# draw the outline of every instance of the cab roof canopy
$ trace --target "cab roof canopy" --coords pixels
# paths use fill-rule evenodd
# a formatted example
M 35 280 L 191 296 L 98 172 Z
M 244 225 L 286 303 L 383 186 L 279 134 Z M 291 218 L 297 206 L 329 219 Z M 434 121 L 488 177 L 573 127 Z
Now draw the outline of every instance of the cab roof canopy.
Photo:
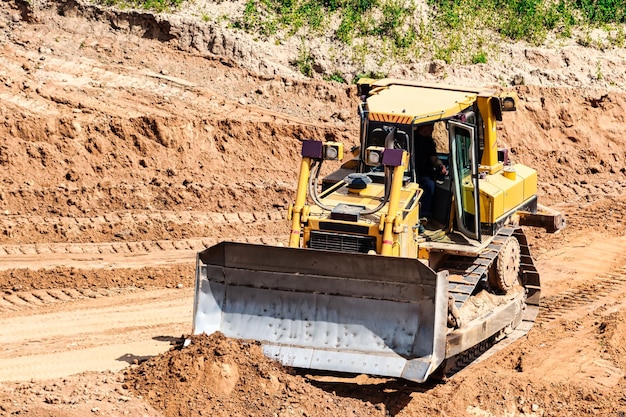
M 417 124 L 432 121 L 449 118 L 465 110 L 473 104 L 478 96 L 490 98 L 496 91 L 479 88 L 461 87 L 449 85 L 422 83 L 392 79 L 383 79 L 372 82 L 367 100 L 367 105 L 370 120 L 409 124 L 413 122 Z

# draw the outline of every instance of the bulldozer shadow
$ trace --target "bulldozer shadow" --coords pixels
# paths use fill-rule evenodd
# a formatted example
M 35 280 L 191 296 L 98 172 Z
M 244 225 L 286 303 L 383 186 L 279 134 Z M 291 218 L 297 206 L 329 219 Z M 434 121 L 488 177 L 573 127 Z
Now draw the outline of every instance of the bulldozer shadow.
M 169 342 L 170 345 L 182 345 L 185 339 L 185 336 L 176 337 L 174 336 L 156 336 L 151 339 L 161 342 Z
M 136 355 L 129 353 L 127 353 L 115 359 L 119 361 L 125 362 L 131 365 L 135 365 L 140 364 L 154 357 L 156 355 Z
M 398 415 L 410 402 L 414 393 L 425 393 L 438 386 L 437 382 L 418 383 L 398 378 L 375 377 L 362 374 L 349 376 L 344 373 L 317 371 L 313 374 L 310 369 L 294 368 L 295 373 L 307 379 L 310 384 L 318 388 L 341 397 L 356 399 L 374 404 L 377 409 L 382 409 L 387 415 L 392 416 Z
M 119 361 L 125 362 L 132 365 L 135 364 L 140 364 L 158 355 L 136 355 L 131 353 L 127 353 L 115 359 Z M 168 342 L 170 345 L 182 347 L 185 339 L 183 336 L 179 337 L 169 336 L 162 335 L 153 337 L 152 340 L 163 342 Z

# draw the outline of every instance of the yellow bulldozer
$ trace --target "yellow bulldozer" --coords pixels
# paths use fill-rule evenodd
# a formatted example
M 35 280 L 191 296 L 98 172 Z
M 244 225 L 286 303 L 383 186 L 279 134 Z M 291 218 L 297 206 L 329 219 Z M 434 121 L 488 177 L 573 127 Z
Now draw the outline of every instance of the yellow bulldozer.
M 353 149 L 351 157 L 328 176 L 319 178 L 323 161 L 343 161 L 345 152 L 341 143 L 303 140 L 299 179 L 294 203 L 289 206 L 290 237 L 287 247 L 222 242 L 197 254 L 193 334 L 221 332 L 231 338 L 252 339 L 262 342 L 264 354 L 292 367 L 403 378 L 418 382 L 461 367 L 493 348 L 503 339 L 514 340 L 529 331 L 539 310 L 540 282 L 522 226 L 541 227 L 552 233 L 565 227 L 564 216 L 537 203 L 537 171 L 512 160 L 507 149 L 498 149 L 496 124 L 507 111 L 517 110 L 516 94 L 497 94 L 494 90 L 438 85 L 391 79 L 359 81 L 360 146 Z M 433 162 L 430 189 L 422 185 L 419 163 L 424 160 L 417 131 L 428 125 L 438 149 Z M 430 210 L 428 219 L 421 215 L 427 197 Z

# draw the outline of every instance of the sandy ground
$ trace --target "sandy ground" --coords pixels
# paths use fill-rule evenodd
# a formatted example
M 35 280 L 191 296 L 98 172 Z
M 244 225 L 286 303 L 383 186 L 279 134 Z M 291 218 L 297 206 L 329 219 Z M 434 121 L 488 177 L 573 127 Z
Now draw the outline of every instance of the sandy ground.
M 626 325 L 626 140 L 623 135 L 626 94 L 592 85 L 531 85 L 515 87 L 521 99 L 520 108 L 501 125 L 502 143 L 510 148 L 515 159 L 539 169 L 541 202 L 565 212 L 569 227 L 555 236 L 530 228 L 526 230 L 542 279 L 542 308 L 536 324 L 527 336 L 440 384 L 417 385 L 400 380 L 360 376 L 324 375 L 283 368 L 261 356 L 259 346 L 216 337 L 196 337 L 188 349 L 179 349 L 182 338 L 191 332 L 195 253 L 224 239 L 273 244 L 287 241 L 286 209 L 294 194 L 301 138 L 332 139 L 352 145 L 357 134 L 354 87 L 258 72 L 238 63 L 236 57 L 181 46 L 180 22 L 170 28 L 146 14 L 99 12 L 72 2 L 39 2 L 4 1 L 0 16 L 0 220 L 0 415 L 59 416 L 105 415 L 110 416 L 370 416 L 509 416 L 626 415 Z

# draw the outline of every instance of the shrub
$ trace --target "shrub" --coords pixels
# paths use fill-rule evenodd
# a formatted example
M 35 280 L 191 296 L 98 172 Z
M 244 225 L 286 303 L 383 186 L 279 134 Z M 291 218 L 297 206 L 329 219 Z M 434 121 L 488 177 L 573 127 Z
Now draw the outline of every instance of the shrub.
M 332 17 L 339 22 L 332 32 L 334 39 L 352 48 L 352 61 L 364 63 L 366 58 L 372 58 L 380 63 L 390 59 L 424 56 L 443 60 L 448 63 L 486 63 L 488 56 L 481 39 L 485 39 L 484 33 L 496 34 L 515 41 L 522 40 L 537 44 L 543 43 L 551 32 L 562 37 L 571 37 L 573 27 L 584 28 L 589 34 L 592 27 L 604 27 L 609 33 L 609 43 L 616 46 L 624 45 L 626 37 L 622 25 L 626 23 L 626 1 L 622 0 L 427 0 L 429 19 L 423 20 L 417 15 L 412 0 L 247 0 L 242 18 L 232 20 L 231 25 L 255 34 L 290 36 L 314 36 L 328 29 Z M 314 62 L 304 44 L 293 63 L 304 75 L 312 75 Z M 126 1 L 150 7 L 175 7 L 184 0 L 102 0 L 109 2 Z M 589 37 L 577 39 L 580 44 L 595 45 Z M 369 39 L 383 40 L 380 46 L 373 50 Z M 608 29 L 608 25 L 618 25 L 617 29 Z

